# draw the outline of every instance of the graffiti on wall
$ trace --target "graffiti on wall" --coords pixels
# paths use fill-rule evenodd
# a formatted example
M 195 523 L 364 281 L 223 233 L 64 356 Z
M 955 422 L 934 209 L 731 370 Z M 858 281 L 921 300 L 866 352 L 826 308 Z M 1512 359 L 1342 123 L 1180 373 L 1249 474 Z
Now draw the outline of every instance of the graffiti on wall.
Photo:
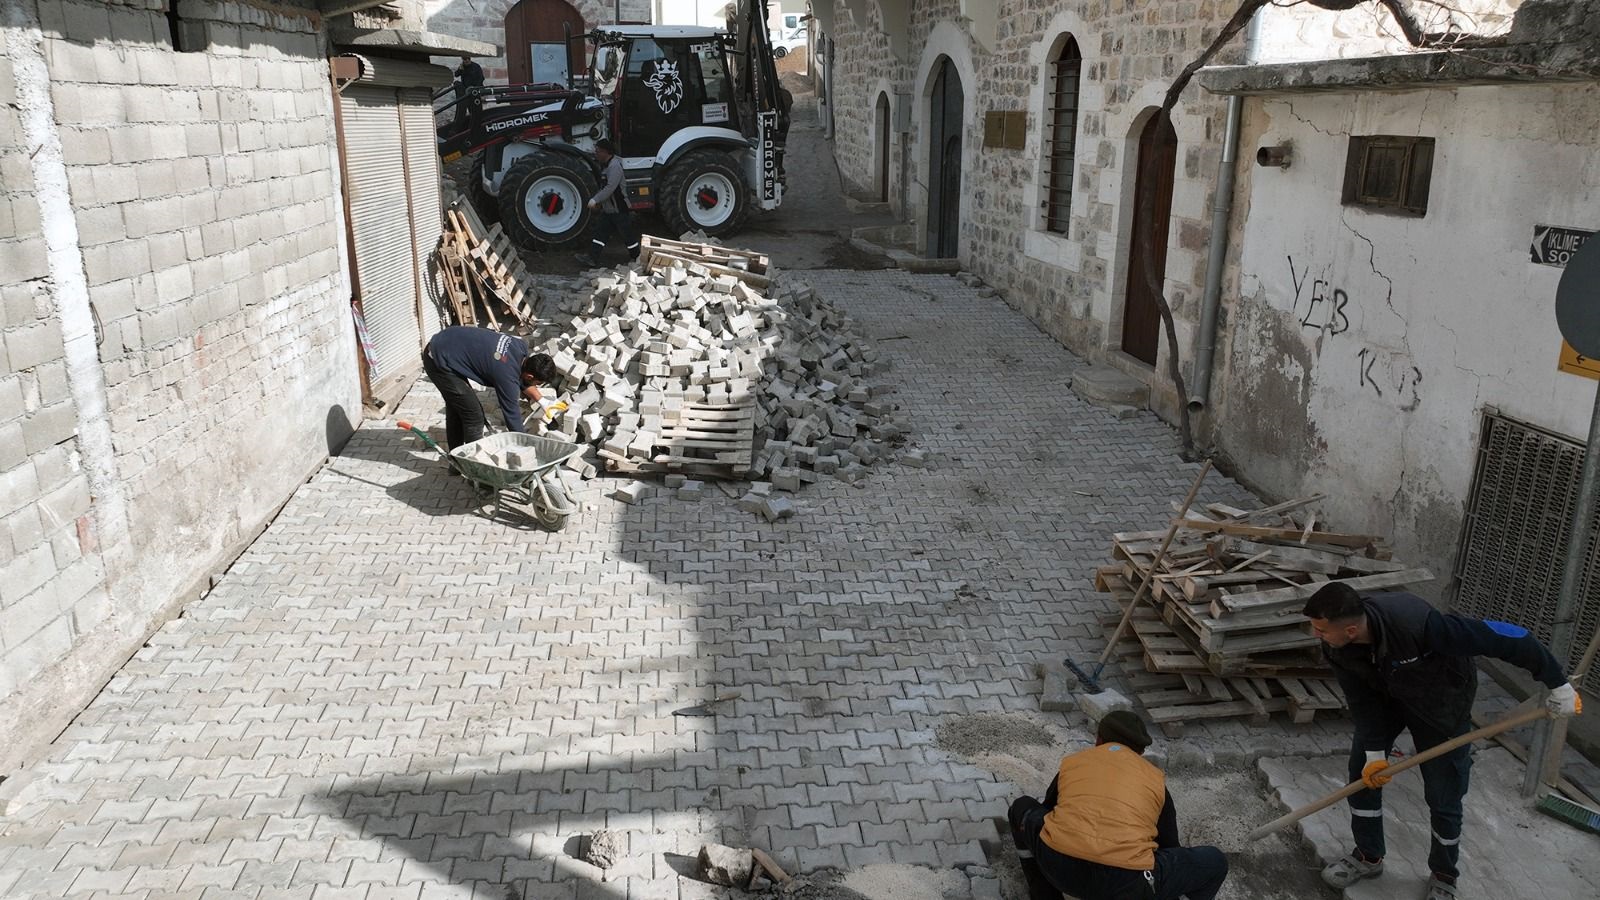
M 1295 261 L 1289 255 L 1288 260 L 1294 293 L 1292 308 L 1296 319 L 1302 329 L 1333 336 L 1339 335 L 1349 330 L 1350 324 L 1348 309 L 1350 297 L 1344 289 L 1333 285 L 1324 277 L 1312 278 L 1310 263 L 1297 272 Z
M 1351 332 L 1356 309 L 1351 291 L 1335 282 L 1331 265 L 1326 265 L 1315 275 L 1311 264 L 1298 265 L 1291 255 L 1287 257 L 1293 294 L 1290 310 L 1295 322 L 1302 331 L 1314 336 L 1317 353 L 1320 358 L 1324 337 L 1338 337 Z M 1393 404 L 1402 411 L 1414 409 L 1420 404 L 1423 375 L 1407 353 L 1366 345 L 1357 333 L 1345 338 L 1357 344 L 1347 354 L 1341 350 L 1339 368 L 1353 362 L 1355 381 L 1360 391 Z

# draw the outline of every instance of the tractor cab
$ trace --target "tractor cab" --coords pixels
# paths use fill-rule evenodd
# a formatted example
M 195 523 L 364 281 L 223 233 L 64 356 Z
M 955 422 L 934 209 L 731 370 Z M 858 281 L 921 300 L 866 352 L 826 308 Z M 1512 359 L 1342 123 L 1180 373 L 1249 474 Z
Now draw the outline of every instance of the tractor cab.
M 606 28 L 595 33 L 593 68 L 596 90 L 611 106 L 611 133 L 624 159 L 655 158 L 676 135 L 702 125 L 744 133 L 727 56 L 731 44 L 727 35 L 706 27 L 659 27 L 638 26 Z

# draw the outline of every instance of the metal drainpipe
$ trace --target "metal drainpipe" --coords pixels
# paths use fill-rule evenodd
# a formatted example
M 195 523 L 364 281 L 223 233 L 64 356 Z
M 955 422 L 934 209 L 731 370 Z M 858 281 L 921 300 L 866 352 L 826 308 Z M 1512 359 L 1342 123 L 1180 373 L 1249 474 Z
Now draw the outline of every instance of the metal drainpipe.
M 1228 240 L 1228 230 L 1233 200 L 1242 103 L 1243 99 L 1239 94 L 1228 97 L 1224 145 L 1218 172 L 1215 202 L 1211 221 L 1210 244 L 1197 341 L 1194 385 L 1189 402 L 1190 411 L 1199 411 L 1207 405 L 1216 347 L 1217 321 Z
M 1240 95 L 1231 95 L 1228 101 L 1223 154 L 1218 173 L 1216 206 L 1213 211 L 1210 246 L 1196 349 L 1196 364 L 1189 407 L 1194 413 L 1204 409 L 1208 402 L 1216 345 L 1216 327 L 1227 246 L 1228 228 L 1233 201 L 1236 165 L 1243 99 Z M 1247 26 L 1244 44 L 1244 61 L 1248 66 L 1256 64 L 1264 10 L 1258 10 Z

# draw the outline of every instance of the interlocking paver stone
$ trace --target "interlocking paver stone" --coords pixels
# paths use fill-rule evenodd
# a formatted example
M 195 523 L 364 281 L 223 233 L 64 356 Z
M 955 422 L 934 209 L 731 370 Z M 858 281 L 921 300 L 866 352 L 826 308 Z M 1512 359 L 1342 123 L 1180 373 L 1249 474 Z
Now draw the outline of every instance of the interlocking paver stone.
M 688 897 L 717 896 L 679 878 L 665 854 L 691 855 L 701 842 L 768 845 L 785 864 L 801 869 L 874 863 L 976 864 L 1013 787 L 936 749 L 933 731 L 950 714 L 1039 710 L 1037 665 L 1093 656 L 1104 640 L 1094 622 L 1109 606 L 1090 584 L 1112 532 L 1163 522 L 1197 468 L 1178 459 L 1174 433 L 1149 413 L 1121 420 L 1064 389 L 1080 363 L 1009 308 L 945 276 L 821 270 L 805 277 L 852 314 L 893 365 L 891 402 L 935 467 L 878 463 L 859 487 L 826 478 L 793 494 L 797 517 L 771 526 L 718 490 L 691 504 L 656 491 L 632 506 L 604 501 L 605 479 L 581 486 L 582 512 L 554 535 L 480 517 L 468 487 L 386 422 L 370 423 L 300 491 L 212 591 L 152 637 L 58 741 L 38 770 L 49 775 L 41 799 L 0 824 L 0 892 L 7 897 L 82 895 L 423 898 Z M 1216 759 L 1337 747 L 1341 724 L 1194 723 L 1180 751 Z M 568 855 L 576 836 L 605 827 L 630 831 L 633 854 L 612 880 Z M 421 423 L 442 424 L 439 396 L 422 382 L 400 412 Z M 1201 502 L 1251 503 L 1239 485 L 1213 475 Z M 671 711 L 737 691 L 717 718 L 684 718 Z

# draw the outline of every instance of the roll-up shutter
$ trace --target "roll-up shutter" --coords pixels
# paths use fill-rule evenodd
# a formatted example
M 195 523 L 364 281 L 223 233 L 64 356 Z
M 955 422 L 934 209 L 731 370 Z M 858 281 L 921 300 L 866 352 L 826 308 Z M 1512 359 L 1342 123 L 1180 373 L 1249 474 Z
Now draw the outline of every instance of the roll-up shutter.
M 424 88 L 412 88 L 401 91 L 401 115 L 405 136 L 411 199 L 416 271 L 421 277 L 419 298 L 423 340 L 440 330 L 441 284 L 431 260 L 440 239 L 442 227 L 442 212 L 440 198 L 440 170 L 432 112 L 431 92 Z
M 351 229 L 361 306 L 375 353 L 375 375 L 380 380 L 420 365 L 421 336 L 418 319 L 415 259 L 397 90 L 355 83 L 344 90 L 341 99 Z

